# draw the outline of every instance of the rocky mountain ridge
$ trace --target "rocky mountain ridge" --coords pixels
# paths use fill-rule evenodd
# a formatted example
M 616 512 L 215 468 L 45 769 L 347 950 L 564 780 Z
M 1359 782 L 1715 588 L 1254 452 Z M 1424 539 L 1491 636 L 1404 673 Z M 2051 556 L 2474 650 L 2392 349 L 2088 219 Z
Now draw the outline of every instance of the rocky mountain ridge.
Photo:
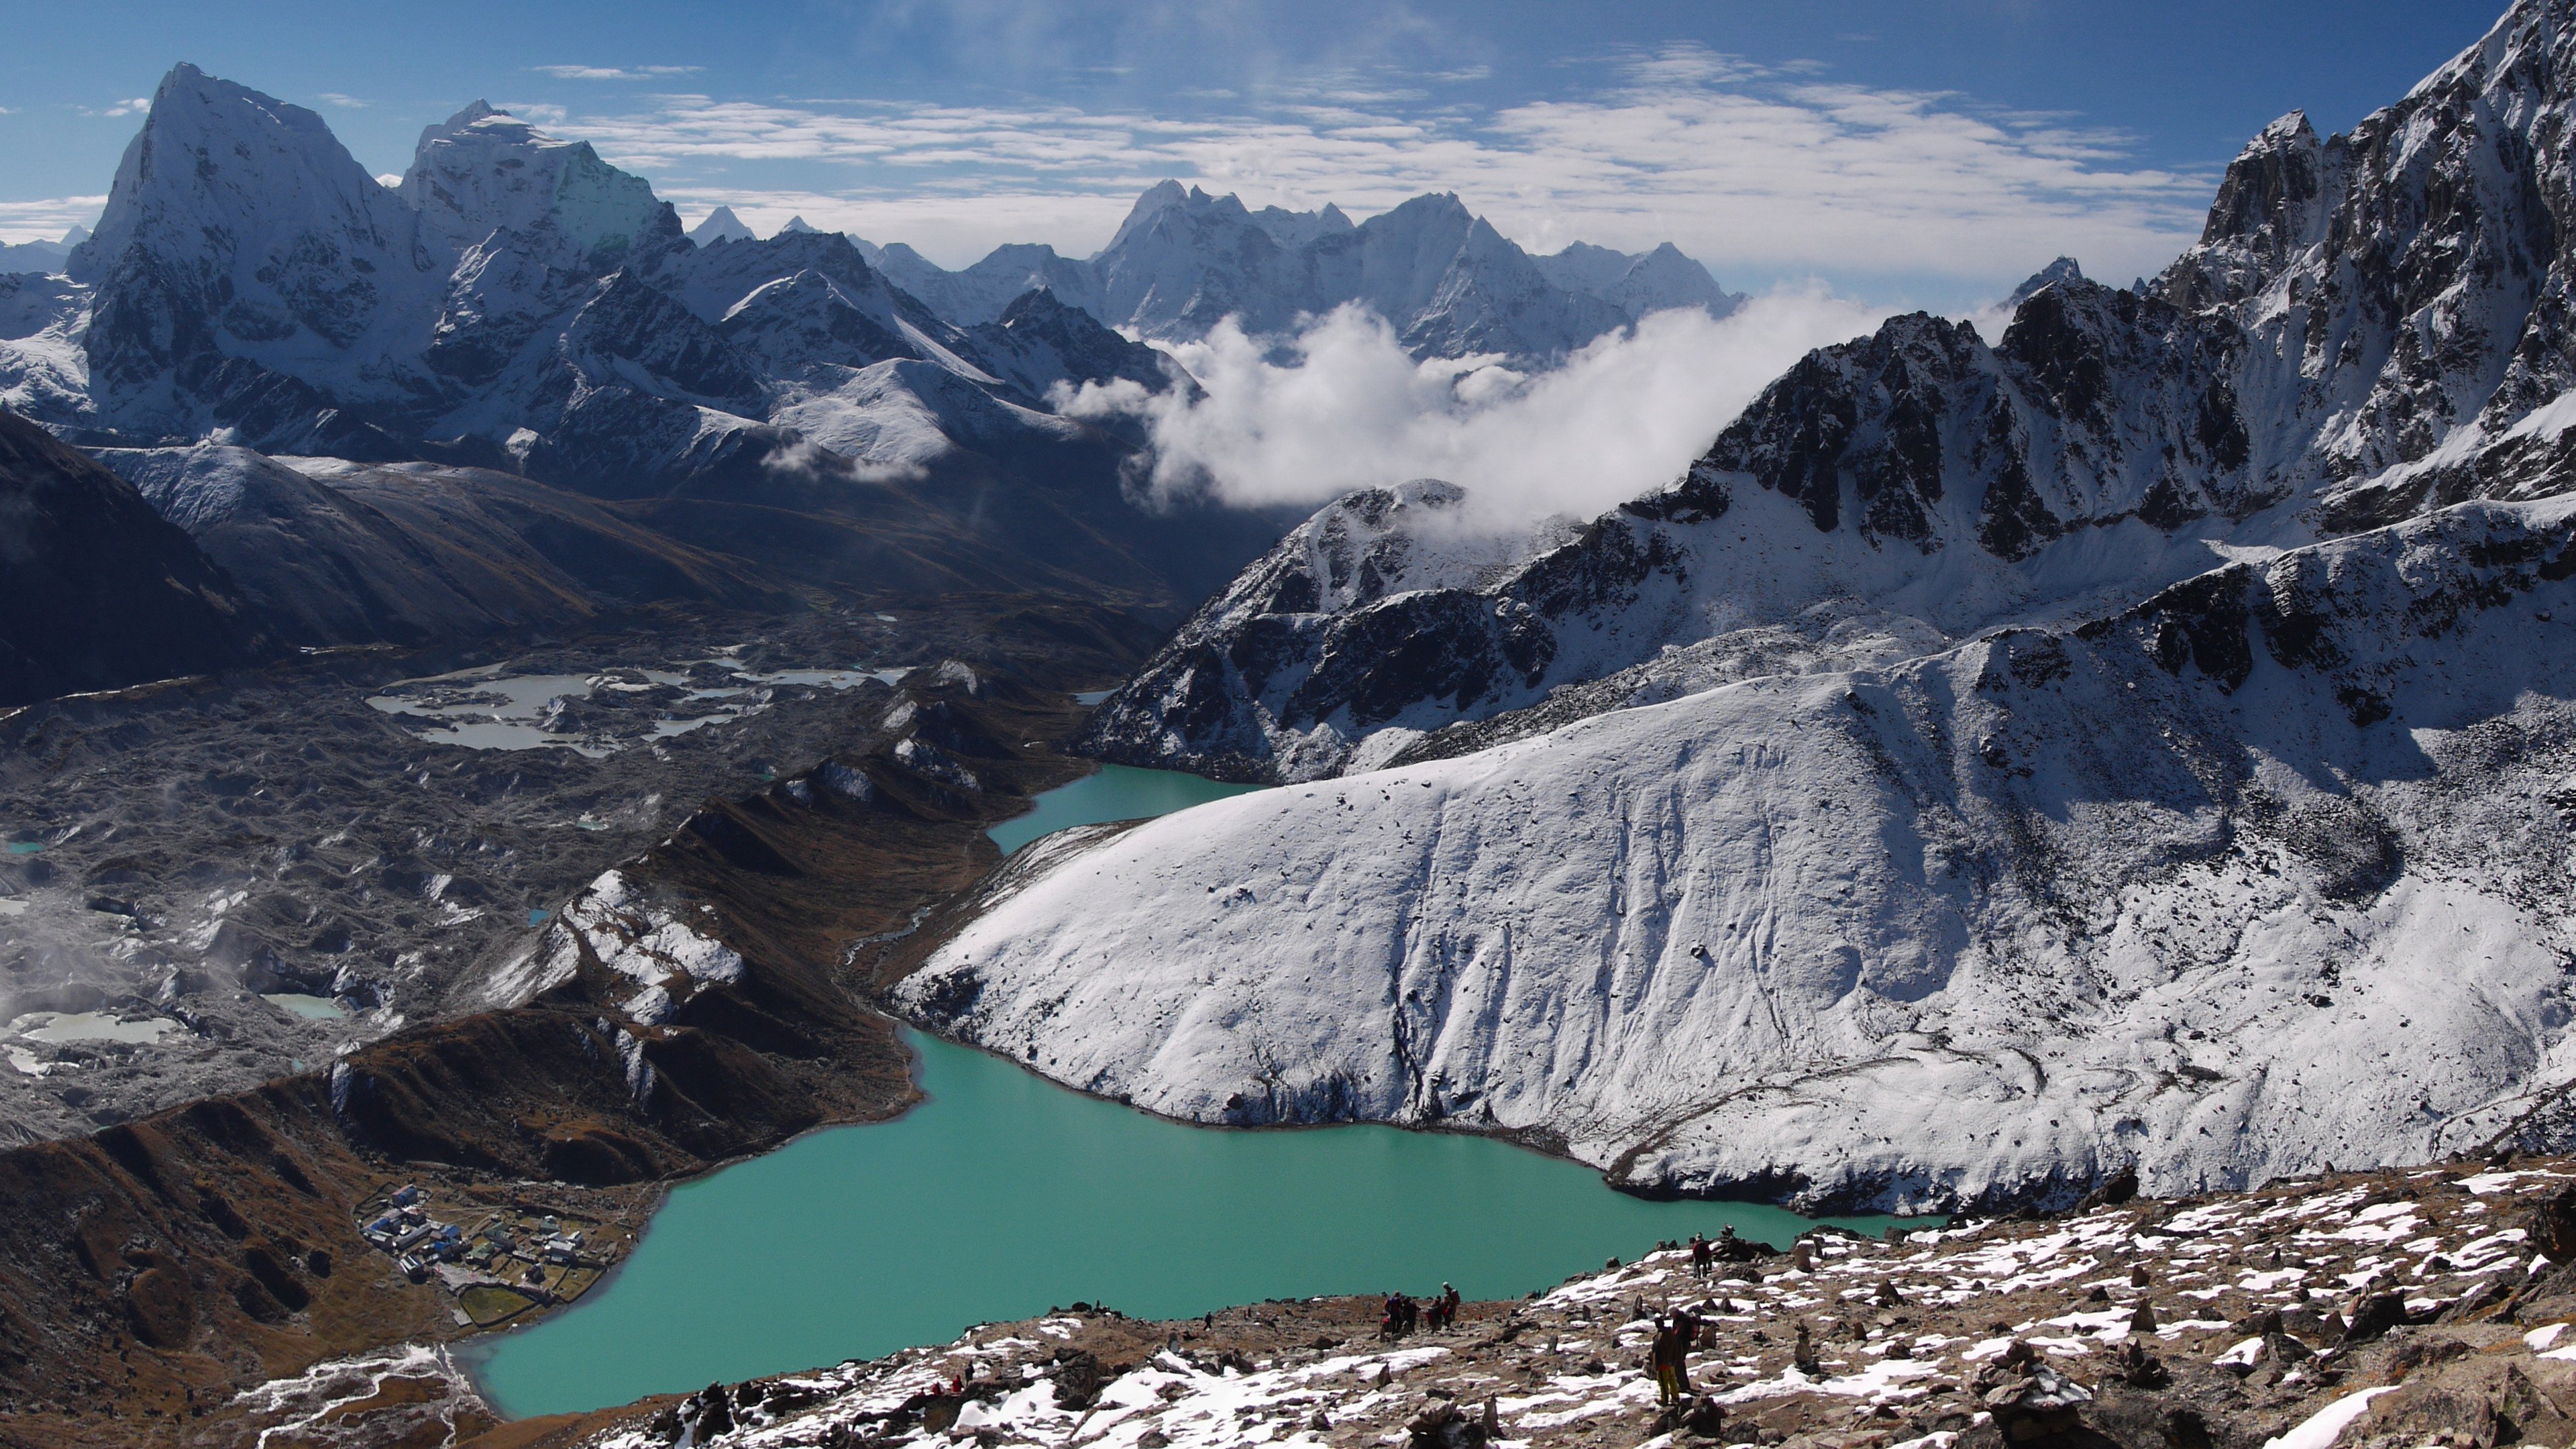
M 20 276 L 0 361 L 0 402 L 76 438 L 105 443 L 193 442 L 215 434 L 262 451 L 495 465 L 600 492 L 654 491 L 809 448 L 851 444 L 870 421 L 939 418 L 941 408 L 914 395 L 946 378 L 989 395 L 1030 439 L 1060 438 L 1077 427 L 1046 415 L 1049 388 L 1111 376 L 1169 385 L 1159 355 L 1093 323 L 1049 346 L 1024 346 L 1009 327 L 971 335 L 891 285 L 844 239 L 808 230 L 761 241 L 712 233 L 696 246 L 644 180 L 479 101 L 424 132 L 400 187 L 378 184 L 311 113 L 181 64 L 167 76 L 120 168 L 97 232 L 68 254 L 61 279 Z M 886 361 L 926 362 L 937 377 L 877 374 L 852 382 Z M 935 434 L 907 441 L 907 464 L 956 444 Z M 844 420 L 828 438 L 797 432 L 818 410 Z
M 1311 607 L 1287 545 L 1208 606 L 1094 724 L 1093 749 L 1113 760 L 1221 769 L 1253 778 L 1308 779 L 1400 754 L 1416 735 L 1538 706 L 1556 692 L 1631 670 L 1722 683 L 1722 666 L 1661 663 L 1668 651 L 1733 657 L 1784 639 L 1825 667 L 1853 659 L 1835 633 L 1863 619 L 1869 658 L 1891 637 L 1935 647 L 1981 630 L 2120 606 L 2234 557 L 2292 547 L 2473 497 L 2536 497 L 2568 486 L 2567 393 L 2576 376 L 2564 297 L 2576 270 L 2566 162 L 2551 142 L 2576 110 L 2576 20 L 2563 2 L 2528 0 L 2401 101 L 2326 141 L 2296 112 L 2263 131 L 2228 169 L 2200 241 L 2140 292 L 2108 289 L 2063 264 L 2032 280 L 2000 339 L 1928 314 L 1894 318 L 1870 336 L 1813 353 L 1765 390 L 1681 478 L 1470 584 Z M 1411 547 L 1448 547 L 1436 529 Z
M 0 706 L 259 662 L 282 651 L 259 612 L 179 528 L 165 521 L 128 482 L 31 425 L 0 411 Z

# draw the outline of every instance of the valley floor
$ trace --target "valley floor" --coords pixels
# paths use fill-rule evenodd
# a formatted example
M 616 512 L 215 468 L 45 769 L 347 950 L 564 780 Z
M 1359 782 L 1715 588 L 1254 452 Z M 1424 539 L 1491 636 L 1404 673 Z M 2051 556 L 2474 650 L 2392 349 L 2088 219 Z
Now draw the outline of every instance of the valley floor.
M 191 1441 L 246 1444 L 471 1443 L 489 1449 L 655 1449 L 664 1445 L 979 1445 L 1175 1449 L 1271 1443 L 1306 1446 L 1794 1445 L 1798 1449 L 1950 1449 L 2003 1444 L 2182 1449 L 2576 1442 L 2576 1251 L 2576 1160 L 2524 1159 L 2310 1178 L 2237 1195 L 2097 1205 L 2061 1217 L 1988 1220 L 1882 1242 L 1821 1230 L 1785 1254 L 1751 1249 L 1697 1273 L 1686 1250 L 1663 1248 L 1523 1300 L 1469 1305 L 1454 1329 L 1379 1341 L 1376 1300 L 1347 1298 L 1250 1305 L 1183 1322 L 1145 1322 L 1082 1303 L 1029 1322 L 980 1327 L 952 1343 L 592 1414 L 498 1425 L 452 1365 L 428 1350 L 397 1349 L 251 1390 Z M 1677 1307 L 1700 1315 L 1687 1411 L 1663 1410 L 1642 1362 L 1656 1315 Z

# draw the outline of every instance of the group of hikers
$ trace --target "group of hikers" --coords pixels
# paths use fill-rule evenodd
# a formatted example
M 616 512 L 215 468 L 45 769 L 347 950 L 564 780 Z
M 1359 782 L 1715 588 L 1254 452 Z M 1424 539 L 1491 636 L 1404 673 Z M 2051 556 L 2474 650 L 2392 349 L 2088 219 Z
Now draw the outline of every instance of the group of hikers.
M 1444 1282 L 1438 1295 L 1426 1301 L 1418 1301 L 1401 1292 L 1391 1292 L 1385 1297 L 1379 1333 L 1381 1339 L 1391 1341 L 1412 1333 L 1420 1326 L 1436 1331 L 1454 1327 L 1462 1299 L 1454 1287 Z
M 1688 1355 L 1701 1334 L 1701 1319 L 1687 1307 L 1670 1307 L 1655 1318 L 1648 1363 L 1657 1386 L 1660 1403 L 1670 1408 L 1688 1403 L 1692 1392 L 1688 1375 Z M 1705 1279 L 1713 1274 L 1719 1261 L 1742 1261 L 1748 1247 L 1728 1225 L 1714 1241 L 1694 1231 L 1687 1243 L 1693 1275 Z M 1665 1243 L 1659 1247 L 1679 1247 L 1683 1244 Z M 1644 1317 L 1641 1303 L 1637 1317 Z

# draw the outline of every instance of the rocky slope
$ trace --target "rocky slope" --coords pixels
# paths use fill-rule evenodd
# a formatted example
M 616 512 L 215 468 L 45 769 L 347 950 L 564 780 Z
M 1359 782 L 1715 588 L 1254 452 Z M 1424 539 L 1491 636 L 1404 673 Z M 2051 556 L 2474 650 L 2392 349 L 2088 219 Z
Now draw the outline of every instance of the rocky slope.
M 846 935 L 867 935 L 967 885 L 996 859 L 979 831 L 1077 767 L 1021 741 L 1062 738 L 1078 712 L 1057 692 L 1041 708 L 993 703 L 1025 690 L 987 684 L 981 733 L 1008 736 L 1006 758 L 973 765 L 981 789 L 943 804 L 887 775 L 861 800 L 853 771 L 900 741 L 885 722 L 904 702 L 946 709 L 939 665 L 1039 679 L 1058 689 L 1099 685 L 1150 647 L 1150 626 L 1129 614 L 1041 598 L 1000 596 L 892 615 L 811 613 L 787 624 L 663 608 L 603 620 L 604 630 L 543 647 L 339 648 L 259 670 L 42 703 L 0 714 L 0 1144 L 79 1135 L 298 1071 L 361 1043 L 491 1006 L 487 973 L 524 959 L 605 871 L 724 908 L 728 921 L 766 923 L 731 949 L 831 962 Z M 763 818 L 791 810 L 830 838 L 801 846 Z M 90 1029 L 57 1033 L 40 1013 L 89 1013 Z M 845 791 L 813 785 L 809 772 L 829 758 Z M 625 914 L 661 898 L 628 890 Z M 778 794 L 740 814 L 730 800 Z
M 1318 608 L 1271 584 L 1298 561 L 1284 548 L 1205 610 L 1102 716 L 1094 747 L 1127 763 L 1205 763 L 1292 780 L 1396 754 L 1403 740 L 1352 753 L 1371 734 L 1434 729 L 1535 706 L 1556 690 L 1652 665 L 1668 647 L 1724 657 L 1778 636 L 1828 666 L 1843 623 L 1932 646 L 1988 628 L 2128 603 L 2227 559 L 2370 526 L 2469 497 L 2534 497 L 2567 487 L 2567 391 L 2576 378 L 2563 297 L 2576 272 L 2561 133 L 2576 105 L 2576 11 L 2558 0 L 2525 0 L 2483 40 L 2348 135 L 2323 140 L 2295 113 L 2265 130 L 2228 169 L 2201 240 L 2139 294 L 2100 287 L 2066 266 L 2036 279 L 2000 339 L 1929 315 L 1895 318 L 1871 336 L 1812 354 L 1766 390 L 1680 480 L 1591 523 L 1578 537 L 1469 584 Z M 1680 671 L 1713 683 L 1726 671 L 1705 661 Z
M 2097 1179 L 2133 1168 L 2150 1192 L 2244 1185 L 2329 1162 L 2410 1162 L 2495 1140 L 2556 1141 L 2570 1075 L 2565 798 L 2576 653 L 2562 645 L 2576 597 L 2576 502 L 2462 504 L 2408 524 L 2216 571 L 2074 628 L 2012 630 L 1894 668 L 1770 677 L 1603 716 L 1467 756 L 1260 793 L 1023 853 L 896 996 L 914 1016 L 1073 1085 L 1188 1120 L 1241 1123 L 1374 1119 L 1506 1133 L 1551 1143 L 1640 1190 L 1776 1196 L 1803 1205 L 1933 1208 L 2070 1200 Z
M 131 484 L 25 421 L 0 411 L 0 705 L 221 669 L 270 657 L 278 648 L 263 621 L 234 585 L 179 528 L 161 519 Z
M 962 272 L 946 272 L 901 245 L 883 249 L 883 267 L 904 287 L 960 321 L 982 321 L 1033 287 L 1119 327 L 1157 339 L 1196 340 L 1229 316 L 1251 333 L 1276 333 L 1345 304 L 1363 305 L 1385 319 L 1417 357 L 1499 353 L 1519 367 L 1541 366 L 1650 312 L 1692 306 L 1722 317 L 1744 302 L 1668 243 L 1639 256 L 1579 243 L 1553 256 L 1532 257 L 1449 194 L 1420 196 L 1355 226 L 1336 206 L 1302 214 L 1273 206 L 1254 213 L 1233 195 L 1217 196 L 1167 180 L 1145 191 L 1107 247 L 1089 260 L 1064 259 L 1045 246 L 1006 245 Z
M 360 1207 L 413 1180 L 444 1201 L 524 1204 L 636 1230 L 666 1184 L 825 1123 L 881 1117 L 911 1100 L 905 1053 L 842 964 L 850 940 L 894 937 L 999 859 L 986 830 L 1080 766 L 1028 741 L 1061 736 L 1078 710 L 1064 693 L 1006 676 L 1079 667 L 1097 679 L 1145 643 L 1133 620 L 1024 600 L 946 627 L 979 663 L 947 660 L 854 693 L 855 715 L 823 721 L 779 698 L 732 732 L 717 724 L 669 739 L 675 755 L 700 745 L 732 767 L 687 778 L 649 761 L 610 784 L 667 789 L 573 830 L 540 814 L 570 805 L 579 757 L 488 755 L 495 775 L 438 774 L 439 751 L 376 765 L 392 787 L 373 797 L 300 757 L 232 750 L 235 779 L 101 781 L 99 753 L 153 731 L 173 758 L 191 743 L 138 707 L 101 719 L 61 702 L 13 717 L 2 764 L 22 778 L 49 766 L 80 786 L 47 799 L 94 812 L 29 861 L 11 854 L 0 899 L 54 907 L 78 878 L 116 873 L 136 912 L 120 956 L 139 967 L 303 919 L 358 940 L 275 943 L 281 967 L 352 957 L 413 1014 L 371 1012 L 346 1035 L 279 1040 L 236 1009 L 269 1010 L 226 981 L 178 981 L 156 1001 L 108 1000 L 103 1012 L 181 1016 L 186 1030 L 164 1052 L 105 1042 L 15 1049 L 0 1080 L 15 1144 L 0 1159 L 0 1436 L 15 1444 L 240 1443 L 336 1384 L 367 1383 L 327 1417 L 369 1443 L 392 1442 L 377 1410 L 436 1418 L 439 1443 L 495 1417 L 438 1382 L 439 1343 L 472 1332 L 449 1288 L 408 1281 L 358 1235 Z M 271 700 L 246 725 L 282 755 L 310 742 Z M 562 871 L 553 918 L 530 925 L 515 900 L 539 876 Z M 97 1110 L 72 1134 L 21 1109 L 39 1094 Z M 334 835 L 306 842 L 290 785 L 333 808 Z M 165 929 L 211 891 L 223 931 Z M 101 818 L 134 798 L 167 797 L 166 821 Z M 208 821 L 240 859 L 229 881 L 209 873 Z M 9 985 L 25 985 L 28 962 L 0 954 Z

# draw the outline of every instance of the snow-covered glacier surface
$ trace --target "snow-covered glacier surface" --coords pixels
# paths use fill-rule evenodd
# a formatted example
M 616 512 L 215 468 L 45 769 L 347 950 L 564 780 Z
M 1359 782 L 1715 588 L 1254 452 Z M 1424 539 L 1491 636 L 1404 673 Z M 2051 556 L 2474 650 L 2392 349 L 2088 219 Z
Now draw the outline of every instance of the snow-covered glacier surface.
M 2178 1192 L 2554 1134 L 2571 1075 L 2568 809 L 2576 809 L 2575 501 L 2461 504 L 2403 524 L 2216 570 L 2076 628 L 2009 630 L 1894 667 L 1770 677 L 1603 716 L 1468 756 L 1273 790 L 1028 850 L 988 887 L 980 912 L 897 990 L 911 1015 L 1068 1083 L 1183 1119 L 1241 1124 L 1359 1118 L 1513 1133 L 1555 1146 L 1633 1186 L 1904 1209 L 2065 1199 L 2130 1164 L 2150 1191 Z

